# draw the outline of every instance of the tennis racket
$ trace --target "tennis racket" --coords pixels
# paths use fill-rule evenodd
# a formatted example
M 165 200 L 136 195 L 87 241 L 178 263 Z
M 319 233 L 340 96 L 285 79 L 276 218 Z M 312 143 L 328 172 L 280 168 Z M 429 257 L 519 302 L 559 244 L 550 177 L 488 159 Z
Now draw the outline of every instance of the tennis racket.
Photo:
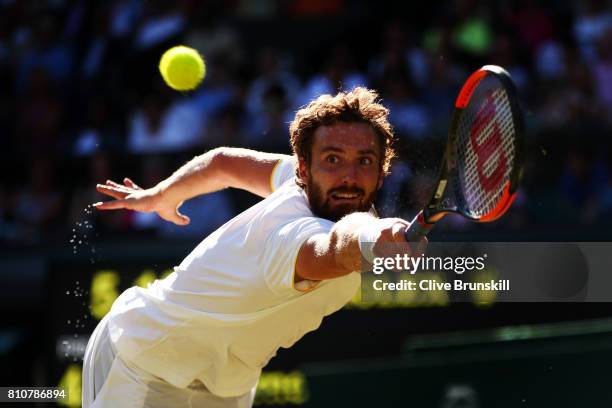
M 474 72 L 464 84 L 456 100 L 438 182 L 429 203 L 419 212 L 406 232 L 406 240 L 415 242 L 428 233 L 441 218 L 450 213 L 456 213 L 476 222 L 491 222 L 501 217 L 508 209 L 514 200 L 522 175 L 524 121 L 519 105 L 515 87 L 508 72 L 499 66 L 487 65 Z

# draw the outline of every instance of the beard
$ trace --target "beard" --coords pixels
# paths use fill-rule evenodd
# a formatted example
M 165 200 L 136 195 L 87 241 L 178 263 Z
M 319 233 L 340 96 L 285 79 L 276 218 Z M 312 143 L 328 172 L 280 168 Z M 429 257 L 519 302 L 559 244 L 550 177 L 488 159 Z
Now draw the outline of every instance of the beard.
M 342 217 L 355 212 L 368 212 L 376 199 L 377 189 L 368 194 L 362 189 L 358 187 L 352 187 L 342 186 L 331 189 L 324 193 L 319 185 L 315 183 L 311 179 L 306 187 L 306 191 L 312 213 L 319 218 L 324 218 L 334 222 L 339 221 Z M 340 193 L 358 194 L 358 199 L 352 202 L 343 203 L 337 201 L 332 198 L 332 194 L 342 194 Z

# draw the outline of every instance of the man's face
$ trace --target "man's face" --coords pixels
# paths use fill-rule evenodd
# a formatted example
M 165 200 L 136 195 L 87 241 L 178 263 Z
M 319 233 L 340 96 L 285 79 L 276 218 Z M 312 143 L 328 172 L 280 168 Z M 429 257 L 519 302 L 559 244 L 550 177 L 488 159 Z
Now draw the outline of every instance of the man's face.
M 299 160 L 300 174 L 305 185 L 311 209 L 316 216 L 336 221 L 348 214 L 355 212 L 364 212 L 369 210 L 382 183 L 381 158 L 381 147 L 375 132 L 370 125 L 363 123 L 339 123 L 328 126 L 321 126 L 314 131 L 310 165 L 302 159 Z

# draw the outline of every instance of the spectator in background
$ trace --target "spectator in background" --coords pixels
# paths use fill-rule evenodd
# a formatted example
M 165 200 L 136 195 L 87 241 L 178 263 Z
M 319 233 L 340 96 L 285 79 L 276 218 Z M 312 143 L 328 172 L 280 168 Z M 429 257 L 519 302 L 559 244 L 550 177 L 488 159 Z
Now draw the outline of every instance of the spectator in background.
M 514 46 L 519 46 L 527 49 L 530 55 L 537 53 L 539 49 L 552 41 L 554 37 L 555 27 L 550 12 L 541 7 L 536 0 L 522 0 L 516 3 L 516 8 L 509 13 L 506 17 L 507 22 L 513 29 L 516 34 L 518 42 L 514 42 Z
M 247 138 L 244 134 L 245 111 L 242 104 L 234 103 L 221 109 L 211 120 L 208 127 L 205 132 L 206 138 L 206 146 L 215 147 L 226 145 L 227 146 L 243 146 Z
M 427 57 L 423 50 L 410 41 L 413 37 L 408 35 L 404 27 L 406 25 L 400 21 L 392 21 L 384 25 L 386 26 L 381 45 L 381 53 L 370 60 L 368 67 L 368 73 L 373 84 L 379 84 L 385 76 L 409 75 L 411 81 L 418 89 L 422 89 L 427 84 L 429 69 Z
M 110 5 L 109 33 L 111 38 L 115 41 L 125 40 L 132 35 L 143 12 L 143 4 L 142 0 L 113 0 Z
M 110 33 L 111 21 L 112 15 L 109 6 L 98 6 L 92 17 L 93 21 L 91 31 L 87 36 L 88 41 L 85 44 L 82 59 L 77 73 L 85 80 L 89 82 L 95 82 L 96 79 L 105 76 L 106 72 L 103 72 L 112 64 L 113 46 L 116 46 L 111 42 Z
M 393 76 L 389 75 L 384 77 L 382 85 L 382 95 L 385 101 L 387 107 L 390 111 L 389 117 L 397 131 L 399 140 L 405 138 L 411 140 L 422 139 L 429 136 L 430 128 L 430 121 L 428 112 L 424 104 L 419 101 L 416 94 L 416 89 L 405 75 L 399 74 Z
M 13 136 L 15 134 L 16 120 L 18 117 L 14 91 L 12 91 L 14 79 L 14 74 L 8 62 L 4 63 L 0 58 L 0 87 L 3 91 L 0 94 L 0 152 L 11 152 L 15 150 L 14 146 L 18 143 Z
M 271 87 L 281 87 L 286 100 L 290 105 L 291 110 L 298 107 L 293 105 L 300 88 L 300 83 L 294 74 L 288 70 L 285 63 L 277 51 L 269 47 L 262 50 L 258 55 L 258 76 L 251 83 L 248 89 L 245 103 L 249 114 L 252 118 L 256 118 L 265 112 L 266 108 L 265 101 L 265 96 Z M 284 112 L 288 123 L 291 118 L 292 112 Z
M 489 8 L 484 7 L 481 3 L 476 0 L 462 0 L 455 3 L 457 10 L 454 27 L 453 26 L 451 37 L 451 44 L 456 52 L 459 54 L 458 59 L 468 66 L 482 65 L 490 51 L 493 44 L 493 34 L 490 24 L 492 19 L 489 13 Z
M 381 216 L 386 217 L 390 216 L 408 218 L 413 217 L 418 204 L 414 202 L 414 197 L 409 197 L 408 193 L 409 185 L 415 183 L 414 173 L 407 162 L 400 160 L 394 160 L 392 171 L 382 187 L 377 201 L 380 203 L 377 207 Z M 407 207 L 410 210 L 406 211 Z
M 546 128 L 572 130 L 584 132 L 589 128 L 598 128 L 602 117 L 602 109 L 595 97 L 595 90 L 591 71 L 573 52 L 566 55 L 567 76 L 557 84 L 555 88 L 545 94 L 546 99 L 540 104 L 539 113 L 541 124 Z
M 598 190 L 593 176 L 592 156 L 584 152 L 574 150 L 567 153 L 566 159 L 566 164 L 560 178 L 561 199 L 565 202 L 562 203 L 568 211 L 567 216 L 577 219 L 582 219 L 582 209 L 587 202 L 591 201 L 593 194 Z
M 432 126 L 431 132 L 436 135 L 446 135 L 449 121 L 453 111 L 453 102 L 455 99 L 462 81 L 465 76 L 462 70 L 449 58 L 438 58 L 432 57 L 430 74 L 428 83 L 423 90 L 423 97 L 429 113 Z
M 3 15 L 0 12 L 0 69 L 4 66 L 8 65 L 9 61 L 11 57 L 11 41 L 10 37 L 11 31 L 11 25 L 9 24 L 8 17 Z
M 59 232 L 56 227 L 59 220 L 59 216 L 64 203 L 62 193 L 57 183 L 56 165 L 51 158 L 41 158 L 33 159 L 28 184 L 17 195 L 14 209 L 15 213 L 15 218 L 19 226 L 17 235 L 21 242 L 32 244 L 39 244 L 58 237 L 55 235 Z
M 202 126 L 210 125 L 210 128 L 214 128 L 215 124 L 211 119 L 231 106 L 240 105 L 242 110 L 243 103 L 238 85 L 230 72 L 226 70 L 223 61 L 213 56 L 207 56 L 206 61 L 206 67 L 207 71 L 205 81 L 194 93 L 183 99 L 183 106 L 191 111 L 196 112 Z M 213 145 L 218 142 L 210 137 L 206 131 L 202 136 L 204 145 Z
M 342 0 L 293 0 L 289 2 L 288 10 L 291 15 L 302 18 L 328 16 L 337 16 L 341 15 L 345 9 L 346 1 Z
M 566 49 L 558 40 L 554 39 L 545 43 L 540 47 L 538 48 L 534 57 L 534 68 L 541 82 L 548 83 L 559 81 L 567 74 L 567 69 L 565 63 Z
M 164 44 L 170 40 L 177 37 L 186 30 L 186 21 L 185 17 L 174 3 L 170 3 L 164 0 L 148 0 L 142 20 L 140 20 L 135 33 L 134 44 L 134 49 L 142 52 Z
M 271 83 L 265 90 L 261 100 L 262 110 L 258 115 L 250 118 L 247 132 L 245 132 L 245 143 L 247 147 L 252 147 L 264 150 L 269 150 L 274 149 L 279 152 L 288 153 L 290 149 L 286 137 L 288 129 L 287 115 L 290 114 L 288 96 L 284 87 L 279 84 Z
M 18 117 L 15 136 L 22 151 L 31 152 L 59 151 L 63 146 L 62 133 L 65 116 L 64 105 L 57 91 L 58 84 L 52 81 L 47 71 L 42 66 L 30 71 L 28 91 L 19 99 Z
M 208 65 L 213 60 L 217 62 L 222 62 L 222 67 L 215 75 L 221 75 L 229 72 L 231 77 L 244 66 L 246 59 L 246 53 L 241 34 L 232 21 L 225 13 L 222 3 L 209 2 L 205 7 L 198 7 L 189 15 L 192 23 L 188 31 L 185 36 L 185 43 L 196 49 L 205 56 Z M 230 8 L 234 5 L 226 5 Z
M 510 74 L 520 94 L 528 90 L 529 80 L 529 74 L 522 63 L 521 65 L 516 57 L 514 43 L 516 42 L 507 34 L 501 34 L 495 38 L 490 59 L 490 63 L 504 67 Z
M 596 194 L 592 198 L 585 210 L 585 221 L 592 223 L 600 223 L 604 220 L 609 219 L 612 215 L 612 161 L 608 157 L 607 171 L 603 175 L 607 178 L 601 184 L 597 186 Z
M 134 112 L 131 117 L 127 148 L 129 152 L 138 154 L 147 153 L 158 153 L 182 151 L 201 145 L 204 116 L 199 113 L 192 104 L 184 100 L 171 101 L 167 92 L 151 92 L 145 99 L 142 108 Z
M 115 128 L 115 124 L 111 114 L 111 110 L 105 98 L 97 95 L 90 100 L 85 124 L 77 136 L 73 146 L 73 153 L 78 156 L 89 156 L 100 149 L 105 149 L 110 148 L 116 150 L 120 150 L 119 131 Z
M 573 29 L 575 38 L 579 48 L 581 56 L 586 62 L 594 62 L 597 58 L 597 43 L 607 30 L 612 27 L 612 12 L 609 8 L 606 0 L 587 0 L 589 1 L 575 3 L 578 9 L 578 15 L 575 20 Z
M 367 87 L 367 79 L 364 74 L 358 71 L 354 62 L 354 57 L 349 46 L 345 44 L 339 44 L 331 48 L 330 54 L 323 64 L 323 71 L 315 75 L 308 80 L 302 89 L 298 98 L 297 106 L 301 106 L 306 105 L 310 100 L 314 99 L 323 94 L 335 94 L 338 90 L 352 89 L 359 86 Z
M 18 242 L 19 225 L 14 218 L 14 204 L 15 198 L 13 193 L 10 189 L 0 185 L 0 243 L 4 244 L 9 242 L 16 243 Z
M 596 94 L 605 111 L 601 118 L 607 121 L 608 128 L 612 128 L 612 26 L 601 37 L 598 44 L 598 59 L 593 68 L 593 74 L 595 82 Z
M 245 133 L 245 140 L 246 146 L 266 150 L 275 150 L 279 146 L 285 146 L 285 151 L 289 149 L 286 136 L 289 123 L 292 119 L 295 109 L 294 102 L 298 93 L 300 84 L 296 77 L 288 70 L 277 51 L 271 48 L 266 48 L 259 53 L 258 58 L 259 75 L 252 81 L 247 92 L 245 103 L 248 114 L 247 127 Z
M 66 85 L 69 77 L 72 73 L 73 65 L 73 53 L 69 45 L 64 43 L 59 37 L 59 33 L 58 20 L 49 15 L 43 15 L 36 20 L 33 29 L 32 42 L 24 53 L 19 64 L 17 74 L 17 87 L 18 93 L 22 94 L 27 93 L 32 83 L 32 72 L 42 70 L 46 72 L 52 80 L 62 88 Z

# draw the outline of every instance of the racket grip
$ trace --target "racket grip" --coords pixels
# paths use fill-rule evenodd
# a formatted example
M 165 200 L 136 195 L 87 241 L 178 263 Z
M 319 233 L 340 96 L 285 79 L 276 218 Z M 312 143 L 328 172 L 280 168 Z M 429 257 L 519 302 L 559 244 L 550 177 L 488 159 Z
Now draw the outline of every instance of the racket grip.
M 416 242 L 428 234 L 434 225 L 434 223 L 426 223 L 424 216 L 423 211 L 420 211 L 415 217 L 411 223 L 411 225 L 406 229 L 405 233 L 405 237 L 408 242 Z

